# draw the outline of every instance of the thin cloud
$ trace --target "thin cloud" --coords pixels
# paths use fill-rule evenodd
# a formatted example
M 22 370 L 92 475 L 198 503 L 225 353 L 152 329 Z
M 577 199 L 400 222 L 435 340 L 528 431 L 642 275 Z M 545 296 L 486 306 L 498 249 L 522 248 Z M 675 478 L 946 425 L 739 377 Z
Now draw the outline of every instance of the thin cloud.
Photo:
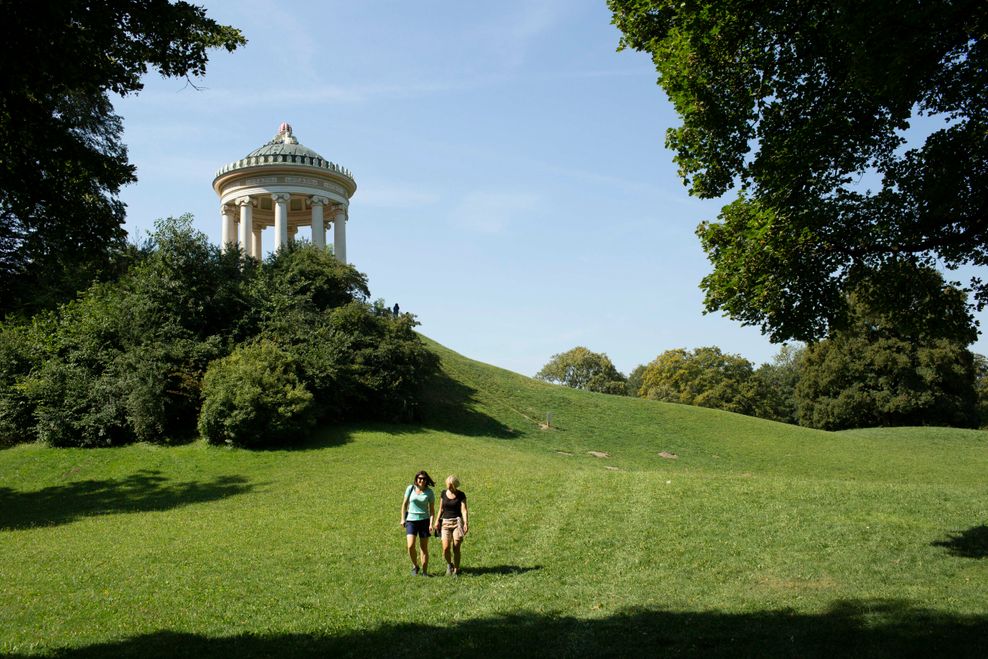
M 453 224 L 483 234 L 499 234 L 519 216 L 527 215 L 541 206 L 541 197 L 533 193 L 508 193 L 497 191 L 474 191 L 466 195 L 452 210 L 450 219 Z
M 440 199 L 440 195 L 431 191 L 423 190 L 419 187 L 401 183 L 379 183 L 372 182 L 362 184 L 360 192 L 360 205 L 365 206 L 392 209 L 416 208 L 437 203 Z

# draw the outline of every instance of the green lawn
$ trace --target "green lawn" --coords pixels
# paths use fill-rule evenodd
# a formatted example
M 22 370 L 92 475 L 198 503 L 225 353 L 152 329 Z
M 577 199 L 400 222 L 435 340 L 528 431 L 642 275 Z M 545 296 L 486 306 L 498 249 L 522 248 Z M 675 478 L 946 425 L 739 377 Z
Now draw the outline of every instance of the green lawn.
M 428 656 L 514 655 L 893 656 L 915 655 L 984 656 L 988 649 L 988 435 L 980 432 L 921 428 L 824 433 L 708 410 L 578 392 L 541 383 L 469 360 L 431 343 L 442 357 L 446 375 L 431 386 L 427 417 L 421 426 L 366 425 L 329 429 L 303 448 L 290 451 L 227 450 L 199 444 L 165 448 L 144 445 L 102 450 L 55 450 L 31 445 L 0 451 L 0 655 L 163 656 L 407 655 Z M 410 578 L 397 516 L 403 488 L 421 467 L 438 479 L 455 470 L 469 496 L 472 524 L 464 549 L 464 578 Z M 441 572 L 441 560 L 433 546 L 433 572 Z M 553 428 L 539 428 L 551 413 Z

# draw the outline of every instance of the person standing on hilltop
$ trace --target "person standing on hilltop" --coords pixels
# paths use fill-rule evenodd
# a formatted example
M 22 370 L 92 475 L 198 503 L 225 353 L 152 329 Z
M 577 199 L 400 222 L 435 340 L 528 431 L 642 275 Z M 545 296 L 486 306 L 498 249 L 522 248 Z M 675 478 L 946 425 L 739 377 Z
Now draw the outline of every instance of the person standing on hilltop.
M 465 493 L 459 489 L 460 482 L 457 475 L 449 475 L 445 481 L 446 489 L 440 494 L 440 507 L 433 526 L 441 529 L 443 554 L 447 564 L 446 575 L 458 577 L 460 573 L 461 545 L 464 537 L 468 531 L 468 513 Z M 450 554 L 452 548 L 452 561 Z
M 431 487 L 436 484 L 426 471 L 422 470 L 416 474 L 413 483 L 406 488 L 401 507 L 401 519 L 400 524 L 405 527 L 408 554 L 413 566 L 411 571 L 412 575 L 428 576 L 428 549 L 429 537 L 432 530 L 431 521 L 434 515 L 435 505 L 435 496 Z M 416 535 L 419 539 L 421 566 L 415 547 Z

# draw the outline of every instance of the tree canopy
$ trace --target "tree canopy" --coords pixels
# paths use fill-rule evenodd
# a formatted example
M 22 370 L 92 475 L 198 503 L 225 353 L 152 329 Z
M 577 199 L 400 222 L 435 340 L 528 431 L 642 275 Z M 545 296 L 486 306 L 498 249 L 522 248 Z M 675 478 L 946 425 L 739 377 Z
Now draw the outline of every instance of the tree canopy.
M 896 288 L 891 300 L 888 289 L 875 282 L 863 282 L 848 294 L 849 312 L 845 327 L 807 348 L 801 360 L 798 382 L 794 390 L 799 424 L 833 430 L 858 427 L 915 425 L 972 426 L 978 424 L 975 360 L 967 346 L 975 337 L 963 292 L 944 284 L 942 276 L 930 267 L 905 268 L 898 264 L 876 272 L 877 279 L 909 282 L 907 287 Z
M 250 446 L 301 441 L 312 424 L 360 419 L 407 421 L 418 415 L 423 384 L 435 373 L 439 362 L 416 335 L 414 314 L 393 315 L 382 302 L 368 303 L 367 277 L 319 248 L 294 242 L 260 263 L 233 250 L 223 251 L 192 227 L 192 216 L 162 220 L 127 272 L 115 281 L 94 284 L 75 299 L 27 320 L 12 318 L 0 323 L 0 446 L 36 439 L 57 446 L 107 446 L 135 441 L 168 442 L 191 438 L 198 432 L 209 441 Z
M 122 122 L 113 112 L 109 94 L 127 95 L 143 89 L 142 77 L 151 67 L 166 77 L 199 76 L 205 72 L 208 49 L 220 47 L 231 51 L 247 42 L 238 30 L 207 18 L 204 9 L 187 3 L 162 0 L 126 0 L 35 2 L 0 1 L 6 32 L 0 46 L 0 58 L 7 63 L 0 71 L 0 314 L 20 310 L 30 312 L 67 299 L 94 279 L 112 275 L 116 257 L 124 251 L 124 206 L 117 197 L 120 187 L 136 179 L 121 138 Z
M 676 349 L 665 351 L 647 366 L 643 374 L 638 396 L 651 399 L 720 409 L 745 414 L 753 414 L 751 383 L 754 368 L 749 361 L 738 355 L 726 354 L 716 347 L 702 347 L 691 351 Z
M 988 259 L 988 5 L 978 0 L 865 0 L 750 0 L 683 2 L 668 0 L 608 0 L 614 23 L 624 33 L 619 45 L 651 53 L 659 78 L 683 123 L 668 130 L 666 142 L 692 195 L 713 199 L 739 187 L 739 198 L 725 206 L 716 222 L 702 223 L 697 231 L 714 271 L 702 281 L 707 311 L 721 311 L 745 324 L 758 325 L 774 340 L 818 340 L 847 320 L 847 292 L 861 279 L 890 263 L 985 266 Z M 920 115 L 929 116 L 934 129 L 924 138 L 905 133 Z M 988 303 L 988 283 L 974 277 L 971 283 L 978 306 Z
M 553 355 L 549 362 L 534 376 L 538 379 L 590 391 L 620 395 L 625 395 L 627 391 L 626 379 L 616 368 L 606 354 L 593 352 L 584 347 L 580 346 L 566 352 Z

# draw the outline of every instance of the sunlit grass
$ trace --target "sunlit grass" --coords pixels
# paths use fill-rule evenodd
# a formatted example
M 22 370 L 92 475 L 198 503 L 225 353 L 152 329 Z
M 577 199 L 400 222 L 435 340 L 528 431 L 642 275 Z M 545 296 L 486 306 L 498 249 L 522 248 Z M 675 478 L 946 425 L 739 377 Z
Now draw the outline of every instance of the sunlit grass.
M 519 654 L 887 655 L 933 651 L 978 656 L 988 639 L 984 584 L 988 582 L 988 561 L 978 554 L 979 528 L 988 523 L 988 445 L 984 433 L 915 428 L 827 434 L 714 411 L 575 392 L 466 360 L 437 346 L 449 378 L 434 384 L 423 426 L 351 426 L 329 430 L 298 450 L 254 452 L 193 445 L 62 451 L 27 445 L 0 452 L 0 654 L 148 655 L 419 654 L 428 646 L 443 656 Z M 469 497 L 472 530 L 464 546 L 464 578 L 411 578 L 397 521 L 402 488 L 420 467 L 438 479 L 456 471 Z M 432 544 L 432 572 L 441 573 L 438 543 Z

